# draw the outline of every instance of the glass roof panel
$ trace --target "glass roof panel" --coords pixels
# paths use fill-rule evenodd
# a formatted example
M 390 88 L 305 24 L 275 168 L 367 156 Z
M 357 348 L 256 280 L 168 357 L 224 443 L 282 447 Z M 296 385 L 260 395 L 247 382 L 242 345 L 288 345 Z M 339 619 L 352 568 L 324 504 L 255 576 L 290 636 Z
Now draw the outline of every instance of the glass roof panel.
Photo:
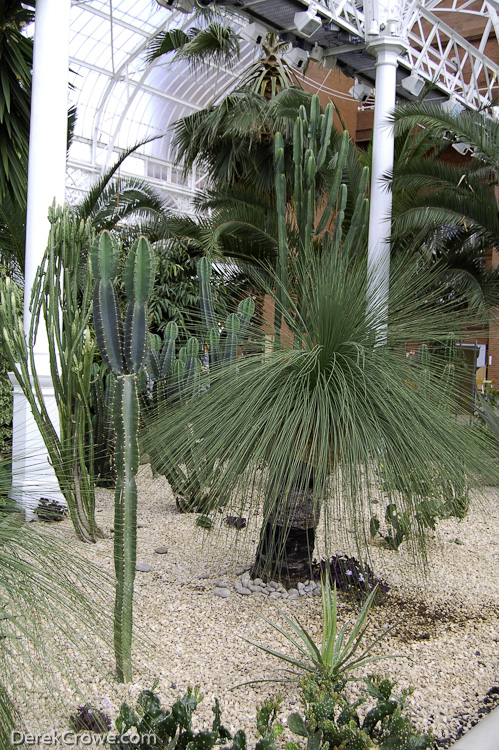
M 113 163 L 120 152 L 141 140 L 153 136 L 164 136 L 140 148 L 141 157 L 172 165 L 173 157 L 171 150 L 171 125 L 179 118 L 204 107 L 234 86 L 240 73 L 259 53 L 253 45 L 242 43 L 240 62 L 230 71 L 221 70 L 215 66 L 200 67 L 194 71 L 183 60 L 172 65 L 170 54 L 151 64 L 146 63 L 146 54 L 150 43 L 160 31 L 176 28 L 187 29 L 191 24 L 200 25 L 200 20 L 159 6 L 155 0 L 72 0 L 70 55 L 72 101 L 77 105 L 77 120 L 74 144 L 70 151 L 70 160 L 81 164 L 84 153 L 90 157 L 89 169 L 103 169 Z M 157 169 L 146 167 L 146 174 L 157 174 Z M 241 24 L 232 15 L 231 24 L 236 27 Z

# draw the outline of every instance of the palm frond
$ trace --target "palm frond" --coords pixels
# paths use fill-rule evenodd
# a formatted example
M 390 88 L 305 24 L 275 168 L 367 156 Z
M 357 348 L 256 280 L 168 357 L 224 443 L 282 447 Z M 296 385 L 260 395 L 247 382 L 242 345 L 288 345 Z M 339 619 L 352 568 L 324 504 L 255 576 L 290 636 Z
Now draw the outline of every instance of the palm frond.
M 231 27 L 213 20 L 204 28 L 192 28 L 186 33 L 178 29 L 165 32 L 157 36 L 150 46 L 147 58 L 149 63 L 170 52 L 175 53 L 169 62 L 173 63 L 183 60 L 187 61 L 191 67 L 195 68 L 200 65 L 207 64 L 231 66 L 239 56 L 239 43 L 237 34 Z

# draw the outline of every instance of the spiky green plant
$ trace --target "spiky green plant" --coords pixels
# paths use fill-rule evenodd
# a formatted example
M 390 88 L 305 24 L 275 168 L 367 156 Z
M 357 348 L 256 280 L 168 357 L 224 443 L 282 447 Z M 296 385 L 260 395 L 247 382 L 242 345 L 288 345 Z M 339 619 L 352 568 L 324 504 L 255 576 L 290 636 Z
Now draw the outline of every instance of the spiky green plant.
M 103 232 L 95 243 L 92 258 L 95 280 L 93 311 L 97 343 L 102 358 L 115 379 L 112 413 L 116 441 L 114 455 L 116 474 L 114 529 L 114 557 L 116 580 L 116 590 L 114 624 L 115 651 L 118 680 L 130 682 L 132 675 L 131 652 L 132 635 L 133 593 L 136 559 L 137 509 L 137 492 L 135 476 L 138 469 L 139 449 L 137 438 L 139 423 L 139 401 L 137 389 L 137 377 L 145 363 L 148 345 L 147 302 L 154 279 L 154 257 L 146 238 L 140 238 L 129 252 L 125 272 L 125 285 L 128 302 L 124 324 L 119 309 L 114 283 L 118 267 L 119 247 L 109 232 Z
M 308 672 L 329 679 L 332 685 L 345 682 L 350 678 L 350 674 L 365 665 L 384 659 L 394 658 L 394 655 L 370 655 L 373 649 L 397 625 L 392 625 L 366 646 L 363 642 L 369 623 L 369 614 L 377 593 L 377 588 L 373 589 L 365 601 L 352 628 L 347 621 L 340 629 L 338 622 L 336 584 L 331 593 L 329 574 L 322 583 L 323 631 L 321 644 L 317 645 L 310 634 L 297 618 L 291 619 L 281 612 L 281 616 L 291 630 L 291 634 L 287 631 L 266 618 L 263 618 L 292 645 L 300 656 L 291 656 L 287 654 L 251 641 L 246 642 L 293 666 L 290 679 L 298 679 Z
M 86 541 L 93 541 L 102 536 L 95 519 L 92 416 L 89 409 L 92 369 L 95 344 L 89 329 L 92 282 L 88 253 L 93 241 L 93 231 L 90 223 L 77 220 L 65 209 L 52 207 L 48 215 L 51 226 L 47 250 L 34 280 L 31 301 L 32 315 L 27 339 L 16 299 L 14 282 L 8 277 L 0 287 L 1 308 L 0 321 L 3 342 L 10 367 L 23 391 L 44 441 L 61 490 L 66 500 L 77 536 Z M 34 347 L 40 325 L 44 325 L 47 332 L 50 364 L 50 371 L 59 417 L 59 432 L 55 428 L 45 405 L 37 375 Z

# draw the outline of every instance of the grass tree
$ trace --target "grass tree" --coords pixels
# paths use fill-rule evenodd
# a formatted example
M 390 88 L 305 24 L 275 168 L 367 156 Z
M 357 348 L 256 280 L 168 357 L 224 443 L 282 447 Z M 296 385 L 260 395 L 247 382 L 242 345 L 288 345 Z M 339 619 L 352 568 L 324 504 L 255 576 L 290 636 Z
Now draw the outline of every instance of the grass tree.
M 315 178 L 330 137 L 330 112 L 321 115 L 315 103 L 310 117 L 302 109 L 294 130 L 295 216 L 288 213 L 284 199 L 283 142 L 276 137 L 275 184 L 279 231 L 279 260 L 274 286 L 276 340 L 274 350 L 262 360 L 259 356 L 241 358 L 231 372 L 210 370 L 210 388 L 187 406 L 170 407 L 150 429 L 150 441 L 180 462 L 191 441 L 203 449 L 207 466 L 217 465 L 216 475 L 210 477 L 212 506 L 234 504 L 257 507 L 264 516 L 253 572 L 289 583 L 309 577 L 317 524 L 322 512 L 329 547 L 341 541 L 331 537 L 332 519 L 339 514 L 354 529 L 359 544 L 366 533 L 363 521 L 387 469 L 397 487 L 401 506 L 411 515 L 428 486 L 428 471 L 432 473 L 435 494 L 450 484 L 491 471 L 483 440 L 455 420 L 445 370 L 447 360 L 435 354 L 433 362 L 408 369 L 403 353 L 405 341 L 441 341 L 457 326 L 456 304 L 443 295 L 438 271 L 393 265 L 386 344 L 380 345 L 380 328 L 386 325 L 385 313 L 367 295 L 373 284 L 366 269 L 365 246 L 368 213 L 365 192 L 358 195 L 352 216 L 346 222 L 347 188 L 341 181 L 345 146 L 335 155 L 337 169 L 330 181 L 326 208 L 317 213 L 314 200 Z

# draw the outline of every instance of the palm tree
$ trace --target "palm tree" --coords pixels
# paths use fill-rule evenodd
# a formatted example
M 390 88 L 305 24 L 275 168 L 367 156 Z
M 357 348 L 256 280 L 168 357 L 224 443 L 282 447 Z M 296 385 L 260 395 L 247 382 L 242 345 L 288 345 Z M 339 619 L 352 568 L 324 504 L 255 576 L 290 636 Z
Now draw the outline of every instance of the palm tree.
M 2 72 L 2 93 L 0 97 L 0 201 L 9 193 L 14 202 L 25 203 L 25 179 L 29 138 L 30 103 L 33 42 L 22 33 L 23 28 L 34 19 L 35 0 L 24 2 L 17 0 L 3 0 L 0 10 L 0 65 Z
M 499 303 L 499 289 L 497 273 L 486 271 L 484 255 L 499 244 L 499 219 L 497 201 L 494 191 L 499 179 L 499 123 L 483 112 L 463 112 L 453 116 L 436 105 L 412 103 L 399 106 L 393 116 L 397 140 L 396 157 L 393 178 L 393 251 L 420 254 L 425 262 L 444 261 L 455 288 L 466 289 L 475 308 L 483 304 L 488 308 Z M 445 153 L 453 145 L 459 145 L 472 154 L 464 165 L 450 163 Z
M 205 109 L 182 118 L 175 123 L 173 144 L 176 149 L 176 160 L 187 174 L 194 164 L 206 172 L 209 187 L 197 196 L 195 205 L 202 212 L 211 212 L 210 231 L 202 237 L 204 250 L 209 254 L 218 253 L 244 264 L 260 261 L 275 263 L 277 248 L 277 228 L 275 218 L 273 155 L 275 133 L 280 131 L 285 141 L 287 191 L 291 200 L 294 176 L 292 169 L 292 145 L 294 124 L 301 108 L 310 113 L 312 95 L 302 89 L 296 73 L 286 62 L 283 56 L 289 45 L 270 33 L 262 46 L 262 56 L 245 70 L 234 90 Z M 167 52 L 176 50 L 171 62 L 181 59 L 201 65 L 205 44 L 209 61 L 214 53 L 214 40 L 221 40 L 217 61 L 228 59 L 233 63 L 236 35 L 221 24 L 213 22 L 207 30 L 192 29 L 188 34 L 176 30 L 168 32 L 152 46 L 148 60 L 158 59 Z M 329 162 L 325 161 L 317 177 L 318 187 L 327 185 Z M 320 188 L 317 197 L 321 199 Z
M 211 485 L 212 508 L 235 503 L 239 512 L 255 504 L 264 516 L 253 572 L 289 583 L 309 577 L 318 517 L 323 512 L 327 535 L 332 517 L 348 510 L 360 544 L 367 508 L 378 490 L 372 484 L 387 466 L 403 507 L 414 516 L 415 506 L 427 492 L 429 467 L 434 468 L 434 492 L 462 480 L 463 472 L 483 474 L 490 470 L 482 440 L 452 418 L 449 380 L 429 371 L 429 365 L 416 366 L 409 375 L 402 352 L 405 341 L 441 341 L 457 326 L 456 301 L 441 302 L 442 286 L 435 271 L 398 266 L 393 269 L 386 345 L 379 345 L 381 330 L 386 331 L 386 317 L 366 295 L 372 284 L 366 271 L 365 252 L 367 221 L 367 174 L 350 223 L 345 222 L 346 186 L 340 184 L 348 135 L 338 156 L 338 172 L 331 182 L 326 208 L 316 217 L 313 177 L 328 150 L 307 135 L 309 127 L 303 112 L 295 131 L 295 218 L 286 212 L 283 140 L 276 136 L 276 204 L 278 208 L 279 260 L 274 282 L 276 344 L 273 352 L 262 361 L 258 356 L 241 359 L 232 371 L 210 372 L 210 388 L 187 406 L 171 406 L 149 429 L 154 446 L 178 462 L 191 445 L 201 446 L 208 466 L 217 466 L 216 474 L 200 480 Z M 331 109 L 319 119 L 317 106 L 312 106 L 324 145 Z M 436 355 L 434 370 L 442 375 L 444 360 Z

